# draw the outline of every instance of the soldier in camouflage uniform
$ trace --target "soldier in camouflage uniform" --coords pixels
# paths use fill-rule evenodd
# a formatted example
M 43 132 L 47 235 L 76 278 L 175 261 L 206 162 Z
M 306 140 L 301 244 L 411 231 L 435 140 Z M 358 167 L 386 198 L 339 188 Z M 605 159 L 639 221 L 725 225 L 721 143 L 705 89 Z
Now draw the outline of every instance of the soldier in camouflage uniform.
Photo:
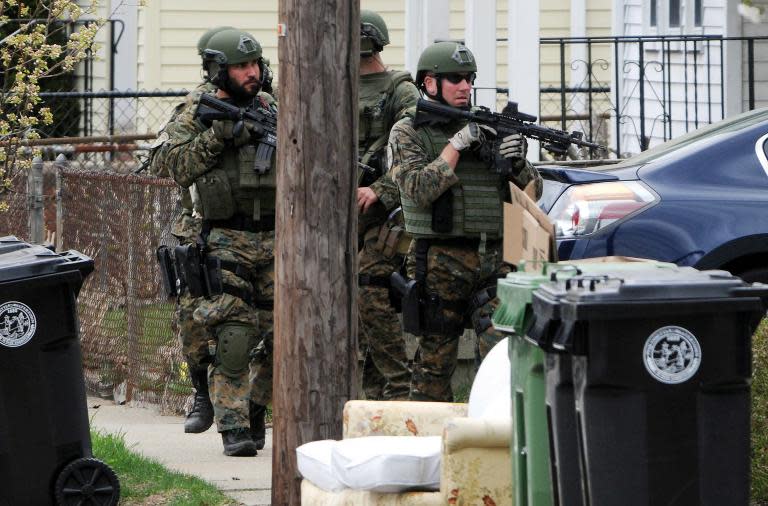
M 207 125 L 195 116 L 196 102 L 183 110 L 164 128 L 167 138 L 155 156 L 157 165 L 165 168 L 183 188 L 189 189 L 195 211 L 202 219 L 201 237 L 206 255 L 220 261 L 223 293 L 200 300 L 193 312 L 195 322 L 204 325 L 212 338 L 208 342 L 208 352 L 213 362 L 208 369 L 208 381 L 217 429 L 221 433 L 226 455 L 242 456 L 255 455 L 264 442 L 264 408 L 271 398 L 271 359 L 273 290 L 274 268 L 274 215 L 275 181 L 274 164 L 263 174 L 253 170 L 256 151 L 254 140 L 260 135 L 259 128 L 247 121 L 214 120 Z M 217 88 L 211 94 L 240 108 L 261 109 L 269 114 L 276 114 L 276 104 L 271 96 L 259 91 L 266 75 L 260 45 L 250 34 L 237 30 L 224 30 L 211 37 L 203 54 L 205 77 Z
M 192 407 L 187 414 L 184 425 L 185 433 L 200 433 L 209 429 L 213 422 L 213 408 L 209 396 L 207 369 L 211 359 L 208 349 L 208 342 L 211 338 L 206 328 L 193 320 L 192 313 L 201 301 L 185 291 L 178 296 L 175 314 L 175 320 L 182 353 L 187 363 L 190 378 L 195 390 Z M 172 226 L 172 233 L 181 244 L 195 243 L 199 239 L 202 225 L 202 219 L 193 213 L 191 196 L 188 188 L 180 188 L 180 202 L 181 212 Z M 160 130 L 157 140 L 150 149 L 150 170 L 158 177 L 171 177 L 167 169 L 157 162 L 158 158 L 154 156 L 162 145 L 169 139 L 164 125 Z M 215 91 L 215 86 L 208 82 L 203 82 L 188 94 L 183 102 L 178 105 L 166 125 L 175 119 L 180 114 L 194 104 L 202 93 Z M 230 26 L 221 26 L 206 31 L 199 39 L 197 45 L 198 55 L 202 57 L 204 49 L 212 36 L 222 31 L 235 28 Z
M 479 356 L 484 356 L 501 337 L 490 324 L 490 317 L 498 302 L 495 296 L 496 279 L 510 271 L 502 262 L 502 203 L 508 191 L 507 180 L 522 188 L 532 183 L 538 196 L 541 192 L 541 179 L 537 172 L 525 159 L 525 140 L 518 134 L 508 136 L 494 145 L 496 131 L 474 123 L 460 122 L 418 124 L 409 116 L 393 126 L 389 141 L 390 172 L 400 191 L 406 229 L 414 237 L 407 258 L 407 274 L 422 284 L 420 339 L 414 364 L 410 395 L 412 400 L 451 401 L 453 396 L 450 381 L 456 366 L 459 336 L 470 321 L 478 337 Z M 467 109 L 471 107 L 471 90 L 477 68 L 474 57 L 468 48 L 458 42 L 439 42 L 425 49 L 419 59 L 416 82 L 428 99 L 453 107 Z M 492 149 L 498 149 L 504 158 L 503 167 L 495 167 Z
M 361 162 L 373 168 L 375 173 L 363 172 L 357 194 L 359 213 L 359 240 L 362 245 L 359 255 L 359 289 L 358 300 L 361 334 L 360 344 L 364 355 L 363 388 L 368 399 L 405 399 L 408 395 L 411 372 L 408 367 L 402 330 L 395 310 L 389 300 L 389 275 L 402 267 L 403 253 L 398 251 L 398 244 L 405 239 L 404 228 L 392 224 L 386 217 L 401 205 L 396 185 L 386 173 L 385 159 L 386 147 L 390 129 L 420 97 L 409 72 L 387 71 L 380 54 L 389 41 L 386 24 L 378 14 L 372 11 L 361 10 L 361 46 L 359 112 L 359 157 Z

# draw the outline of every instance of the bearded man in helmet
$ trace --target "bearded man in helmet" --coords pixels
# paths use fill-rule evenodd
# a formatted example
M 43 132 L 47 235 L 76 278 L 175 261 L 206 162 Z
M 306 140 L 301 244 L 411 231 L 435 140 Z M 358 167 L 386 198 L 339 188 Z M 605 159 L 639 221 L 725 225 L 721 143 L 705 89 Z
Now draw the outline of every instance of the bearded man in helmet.
M 388 71 L 382 60 L 381 52 L 389 42 L 387 26 L 381 16 L 371 10 L 361 10 L 361 48 L 359 102 L 359 157 L 361 162 L 374 169 L 374 173 L 361 173 L 357 195 L 359 214 L 359 242 L 362 246 L 359 252 L 359 288 L 358 300 L 361 334 L 360 344 L 364 355 L 363 389 L 368 399 L 406 399 L 409 392 L 410 375 L 402 330 L 389 297 L 390 274 L 402 267 L 403 257 L 397 246 L 405 230 L 388 222 L 388 216 L 400 206 L 398 191 L 393 181 L 388 177 L 385 156 L 390 129 L 418 101 L 419 95 L 409 72 Z
M 274 161 L 265 173 L 255 173 L 253 166 L 258 126 L 229 120 L 214 120 L 208 125 L 195 116 L 199 95 L 173 118 L 164 129 L 167 138 L 154 156 L 153 163 L 169 173 L 181 187 L 189 190 L 194 210 L 201 220 L 200 245 L 205 255 L 219 265 L 222 293 L 199 299 L 192 315 L 208 332 L 208 382 L 217 430 L 221 433 L 226 456 L 253 456 L 264 444 L 264 408 L 271 399 L 272 310 L 274 297 L 274 230 L 275 170 Z M 212 91 L 203 91 L 243 109 L 260 109 L 269 114 L 276 114 L 276 105 L 272 97 L 261 90 L 267 75 L 260 44 L 247 32 L 226 28 L 211 36 L 202 54 L 205 79 L 215 87 Z
M 449 401 L 453 398 L 450 382 L 457 363 L 458 341 L 465 328 L 471 325 L 477 334 L 477 353 L 481 359 L 501 337 L 491 326 L 490 317 L 498 303 L 495 294 L 496 280 L 511 270 L 502 263 L 502 210 L 509 180 L 521 188 L 532 185 L 538 198 L 541 193 L 541 177 L 526 159 L 526 141 L 517 133 L 501 140 L 499 148 L 494 147 L 496 132 L 488 127 L 464 121 L 418 124 L 409 116 L 397 123 L 392 129 L 389 140 L 390 172 L 400 191 L 406 229 L 413 238 L 407 257 L 408 277 L 419 281 L 423 289 L 419 310 L 422 315 L 419 344 L 414 362 L 410 396 L 412 400 Z M 460 42 L 437 42 L 425 49 L 419 58 L 416 82 L 427 99 L 460 109 L 471 109 L 471 92 L 477 68 L 473 53 Z M 499 149 L 503 157 L 508 178 L 499 174 L 494 165 L 493 149 Z
M 184 427 L 185 433 L 202 433 L 209 429 L 213 422 L 213 408 L 209 395 L 207 368 L 211 361 L 208 351 L 208 341 L 212 339 L 204 325 L 195 322 L 192 315 L 199 302 L 198 298 L 192 296 L 185 290 L 177 296 L 174 321 L 183 356 L 187 364 L 189 374 L 194 390 L 193 403 L 186 416 Z M 215 92 L 216 87 L 208 81 L 203 81 L 185 97 L 184 101 L 176 106 L 171 117 L 159 131 L 158 137 L 151 147 L 149 155 L 150 169 L 153 174 L 160 177 L 170 177 L 170 174 L 155 155 L 169 138 L 165 127 L 185 110 L 194 105 L 202 93 Z M 196 242 L 200 237 L 202 222 L 200 216 L 193 213 L 191 196 L 188 188 L 179 187 L 179 201 L 181 212 L 172 226 L 172 233 L 181 245 Z M 220 26 L 206 31 L 197 42 L 197 53 L 201 58 L 210 38 L 221 31 L 235 29 L 230 26 Z

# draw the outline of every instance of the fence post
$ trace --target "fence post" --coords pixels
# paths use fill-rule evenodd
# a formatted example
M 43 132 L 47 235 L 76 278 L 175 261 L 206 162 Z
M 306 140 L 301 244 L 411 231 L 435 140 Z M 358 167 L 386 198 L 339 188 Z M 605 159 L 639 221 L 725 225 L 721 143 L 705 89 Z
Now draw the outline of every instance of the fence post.
M 34 157 L 28 176 L 28 182 L 27 186 L 29 217 L 28 223 L 30 242 L 37 244 L 42 244 L 44 240 L 43 201 L 43 162 L 41 157 Z
M 66 156 L 62 153 L 57 156 L 55 161 L 56 175 L 56 188 L 55 192 L 56 212 L 56 223 L 55 246 L 55 251 L 63 251 L 63 218 L 64 212 L 62 194 L 62 170 L 66 168 L 68 164 Z
M 127 252 L 127 271 L 125 309 L 126 313 L 126 325 L 128 344 L 128 370 L 126 380 L 126 404 L 134 399 L 134 390 L 139 391 L 139 382 L 141 375 L 142 364 L 140 359 L 141 347 L 139 341 L 142 331 L 141 311 L 138 302 L 138 263 L 140 255 L 137 249 L 135 240 L 129 239 L 126 244 Z M 136 210 L 141 209 L 142 190 L 136 185 L 131 185 L 130 190 L 126 193 L 128 200 L 127 205 L 128 211 L 127 222 L 129 234 L 137 229 L 137 214 Z

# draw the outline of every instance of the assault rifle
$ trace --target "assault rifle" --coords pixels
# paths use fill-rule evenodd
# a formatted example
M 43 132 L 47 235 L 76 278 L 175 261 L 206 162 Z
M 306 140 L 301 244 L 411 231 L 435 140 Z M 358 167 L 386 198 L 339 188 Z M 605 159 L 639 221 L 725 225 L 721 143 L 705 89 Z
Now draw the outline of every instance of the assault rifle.
M 248 123 L 247 127 L 254 141 L 256 148 L 256 158 L 254 164 L 254 170 L 259 174 L 265 174 L 270 168 L 272 159 L 277 143 L 277 116 L 259 108 L 241 108 L 220 99 L 208 93 L 204 93 L 200 97 L 195 117 L 205 124 L 210 125 L 213 120 L 229 120 L 235 122 L 232 135 L 239 136 Z
M 504 137 L 514 133 L 519 133 L 526 137 L 540 141 L 543 148 L 556 154 L 566 154 L 568 147 L 572 144 L 596 150 L 606 150 L 604 146 L 584 140 L 582 132 L 575 131 L 570 133 L 535 124 L 537 117 L 517 111 L 519 106 L 514 102 L 508 102 L 501 113 L 495 113 L 486 108 L 480 108 L 472 111 L 455 108 L 436 102 L 423 99 L 418 100 L 414 123 L 415 127 L 426 123 L 446 123 L 453 120 L 466 120 L 480 124 L 487 125 L 495 129 L 498 134 L 494 151 L 498 156 L 498 145 Z
M 358 187 L 367 187 L 374 183 L 381 176 L 381 172 L 376 168 L 366 164 L 358 160 L 359 177 L 358 178 Z

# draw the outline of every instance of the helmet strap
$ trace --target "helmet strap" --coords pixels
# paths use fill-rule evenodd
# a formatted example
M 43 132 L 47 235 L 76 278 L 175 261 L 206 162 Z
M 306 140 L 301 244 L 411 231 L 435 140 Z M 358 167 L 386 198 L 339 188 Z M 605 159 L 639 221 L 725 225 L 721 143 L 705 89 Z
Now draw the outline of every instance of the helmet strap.
M 421 88 L 426 96 L 443 104 L 452 107 L 444 98 L 442 92 L 442 86 L 443 78 L 438 75 L 434 75 L 435 81 L 436 79 L 437 93 L 434 95 L 430 94 L 427 89 L 426 85 L 422 81 Z M 463 109 L 470 110 L 472 106 L 471 97 L 470 95 L 470 100 L 467 106 L 461 108 Z
M 422 83 L 422 88 L 426 96 L 441 103 L 445 105 L 449 105 L 445 100 L 442 93 L 442 78 L 438 75 L 433 75 L 436 83 L 437 91 L 435 95 L 430 94 L 427 88 L 425 83 Z

